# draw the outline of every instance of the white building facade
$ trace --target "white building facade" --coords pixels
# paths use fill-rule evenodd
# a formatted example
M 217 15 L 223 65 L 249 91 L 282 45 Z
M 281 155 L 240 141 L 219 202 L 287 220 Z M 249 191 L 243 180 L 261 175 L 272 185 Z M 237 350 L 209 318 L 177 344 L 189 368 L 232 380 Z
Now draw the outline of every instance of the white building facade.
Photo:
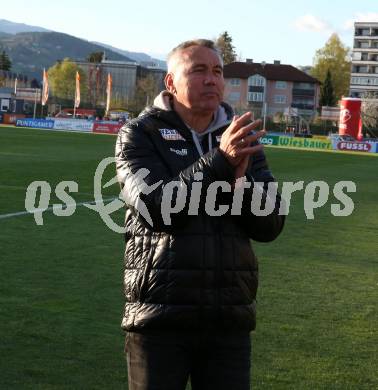
M 352 56 L 352 64 L 350 86 L 350 97 L 371 98 L 378 99 L 378 22 L 355 22 L 354 27 L 354 38 Z

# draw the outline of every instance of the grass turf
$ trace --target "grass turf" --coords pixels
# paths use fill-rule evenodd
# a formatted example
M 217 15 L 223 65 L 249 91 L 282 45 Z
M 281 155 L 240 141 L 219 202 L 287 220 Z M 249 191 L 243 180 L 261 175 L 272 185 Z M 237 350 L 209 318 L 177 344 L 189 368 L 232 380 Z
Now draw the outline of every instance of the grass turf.
M 275 242 L 267 244 L 252 243 L 260 259 L 260 286 L 258 296 L 258 326 L 253 335 L 253 362 L 252 375 L 253 389 L 378 389 L 378 336 L 376 328 L 378 321 L 378 284 L 377 237 L 378 227 L 377 198 L 378 158 L 349 154 L 312 152 L 266 148 L 272 170 L 280 181 L 325 180 L 332 187 L 338 180 L 354 180 L 357 185 L 357 193 L 350 194 L 356 207 L 350 217 L 333 217 L 329 205 L 337 202 L 332 195 L 326 206 L 315 211 L 315 220 L 307 220 L 303 208 L 303 191 L 294 195 L 284 232 Z M 85 388 L 127 389 L 127 376 L 123 353 L 123 334 L 119 327 L 123 307 L 122 284 L 122 237 L 108 229 L 97 214 L 86 208 L 79 206 L 71 217 L 58 217 L 51 212 L 44 213 L 44 226 L 36 226 L 32 215 L 0 219 L 0 388 L 80 389 Z M 72 196 L 79 202 L 93 199 L 93 175 L 98 163 L 103 157 L 112 156 L 115 138 L 110 136 L 56 132 L 0 127 L 0 215 L 24 210 L 25 191 L 29 183 L 35 180 L 46 180 L 54 188 L 61 180 L 75 180 L 79 186 L 79 193 Z M 118 189 L 116 185 L 106 189 L 106 195 L 117 195 Z M 115 173 L 109 168 L 105 174 L 109 180 Z M 123 212 L 118 211 L 115 218 L 121 222 Z M 53 193 L 49 204 L 58 202 Z

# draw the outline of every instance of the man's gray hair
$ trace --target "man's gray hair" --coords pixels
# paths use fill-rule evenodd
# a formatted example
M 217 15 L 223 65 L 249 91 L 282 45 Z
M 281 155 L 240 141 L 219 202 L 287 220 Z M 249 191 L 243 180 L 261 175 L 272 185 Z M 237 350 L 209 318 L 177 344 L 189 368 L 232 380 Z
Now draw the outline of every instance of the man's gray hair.
M 179 52 L 184 50 L 190 47 L 197 46 L 205 47 L 210 49 L 217 53 L 222 63 L 223 63 L 222 56 L 220 49 L 219 49 L 214 41 L 206 39 L 194 39 L 196 40 L 191 40 L 185 41 L 181 43 L 170 51 L 167 57 L 167 63 L 169 68 L 169 66 L 170 60 Z

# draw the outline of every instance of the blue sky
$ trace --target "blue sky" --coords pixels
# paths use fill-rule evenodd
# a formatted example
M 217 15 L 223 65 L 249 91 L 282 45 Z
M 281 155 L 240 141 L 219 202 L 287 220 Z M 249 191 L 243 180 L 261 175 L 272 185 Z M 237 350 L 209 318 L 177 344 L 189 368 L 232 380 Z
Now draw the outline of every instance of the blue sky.
M 92 41 L 98 41 L 126 50 L 147 52 L 163 59 L 167 52 L 183 40 L 202 37 L 213 39 L 226 29 L 232 37 L 236 51 L 243 59 L 252 58 L 255 62 L 279 60 L 283 63 L 295 65 L 311 65 L 316 50 L 322 47 L 333 32 L 338 33 L 344 44 L 352 47 L 353 21 L 378 21 L 378 0 L 353 1 L 347 0 L 288 1 L 258 0 L 229 0 L 225 1 L 191 0 L 186 1 L 172 0 L 141 0 L 137 1 L 121 0 L 92 1 L 84 0 L 47 1 L 35 0 L 16 0 L 1 9 L 0 18 L 39 26 L 69 34 Z

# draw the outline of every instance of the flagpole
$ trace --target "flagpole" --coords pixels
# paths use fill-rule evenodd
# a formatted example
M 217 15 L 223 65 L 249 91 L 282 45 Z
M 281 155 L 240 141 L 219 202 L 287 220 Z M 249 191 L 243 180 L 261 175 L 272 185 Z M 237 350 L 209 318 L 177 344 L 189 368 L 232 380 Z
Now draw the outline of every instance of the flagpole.
M 76 113 L 76 107 L 77 91 L 77 74 L 75 74 L 75 91 L 74 100 L 74 104 L 73 119 L 75 119 Z
M 35 88 L 34 93 L 35 91 L 34 102 L 34 106 L 33 115 L 33 119 L 35 119 L 36 115 L 36 111 L 37 95 L 37 88 Z
M 75 91 L 74 106 L 73 118 L 75 119 L 76 111 L 76 91 Z
M 112 78 L 110 73 L 108 73 L 107 84 L 106 92 L 107 94 L 106 108 L 105 115 L 107 116 L 109 115 L 110 103 L 111 96 L 112 82 Z

